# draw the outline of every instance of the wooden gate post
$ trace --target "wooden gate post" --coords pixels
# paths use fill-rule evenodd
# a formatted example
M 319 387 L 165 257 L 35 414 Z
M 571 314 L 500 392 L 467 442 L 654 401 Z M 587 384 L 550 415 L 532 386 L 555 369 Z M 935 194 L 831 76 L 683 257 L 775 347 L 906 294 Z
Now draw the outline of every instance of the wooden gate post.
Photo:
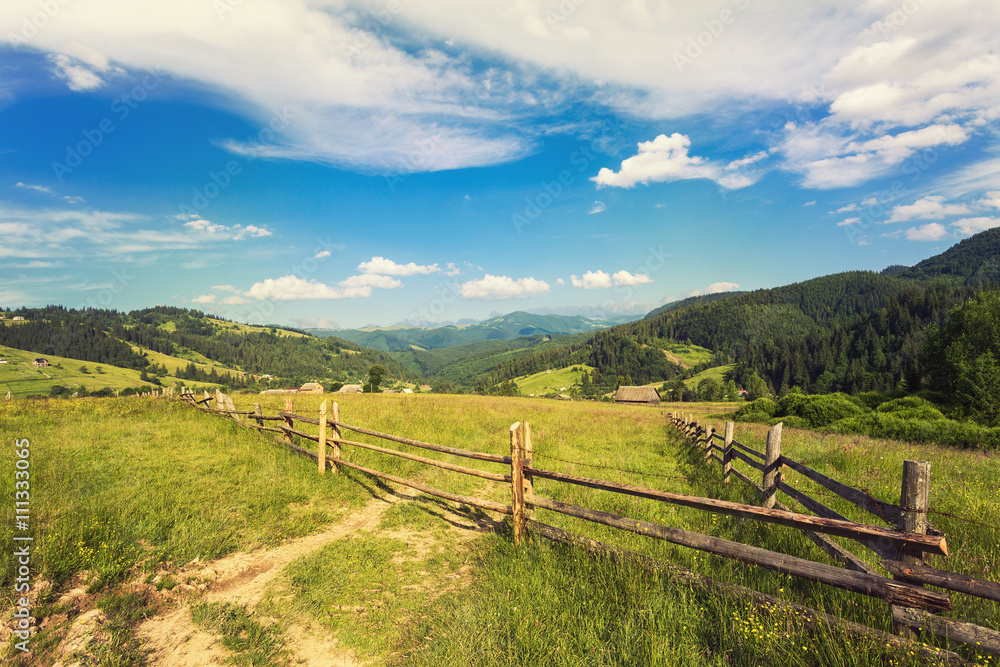
M 319 430 L 317 446 L 318 473 L 325 476 L 327 464 L 326 456 L 327 420 L 327 400 L 323 399 L 319 409 Z
M 534 493 L 533 484 L 533 475 L 522 470 L 523 482 L 523 496 L 525 505 L 526 517 L 529 519 L 535 519 L 535 510 L 533 502 Z M 533 448 L 530 424 L 524 421 L 522 425 L 521 441 L 524 453 L 522 461 L 522 467 L 531 467 L 533 463 Z
M 521 423 L 517 422 L 510 427 L 511 468 L 513 527 L 515 545 L 521 545 L 525 538 L 526 526 L 524 508 L 524 489 L 522 452 L 520 438 L 520 431 Z
M 767 437 L 763 477 L 763 486 L 764 492 L 762 506 L 769 509 L 774 507 L 776 500 L 777 484 L 779 480 L 779 459 L 781 455 L 780 448 L 783 423 L 779 422 L 768 431 Z
M 289 396 L 285 396 L 285 410 L 284 421 L 287 429 L 292 429 L 294 425 L 293 419 L 289 415 L 294 412 L 293 399 Z M 286 443 L 290 445 L 294 444 L 293 436 L 290 430 L 285 430 L 284 435 Z
M 332 421 L 336 423 L 332 425 L 334 437 L 332 444 L 332 452 L 333 464 L 331 468 L 335 474 L 339 471 L 338 462 L 341 458 L 341 445 L 342 433 L 339 425 L 340 419 L 340 413 L 338 404 L 335 400 L 332 404 L 331 417 Z
M 901 512 L 898 527 L 901 531 L 923 534 L 927 532 L 927 515 L 929 508 L 930 476 L 930 463 L 923 461 L 904 460 L 900 502 Z M 900 636 L 911 639 L 917 639 L 918 633 L 904 621 L 900 613 L 904 609 L 893 606 L 892 610 L 893 616 L 893 630 Z M 922 551 L 900 550 L 897 560 L 910 564 L 923 565 Z
M 704 451 L 705 463 L 709 464 L 711 460 L 712 452 L 714 427 L 710 426 L 707 426 L 705 432 L 705 444 Z
M 723 482 L 728 484 L 730 482 L 732 467 L 732 458 L 734 431 L 734 422 L 726 422 L 725 427 L 725 433 L 723 457 Z

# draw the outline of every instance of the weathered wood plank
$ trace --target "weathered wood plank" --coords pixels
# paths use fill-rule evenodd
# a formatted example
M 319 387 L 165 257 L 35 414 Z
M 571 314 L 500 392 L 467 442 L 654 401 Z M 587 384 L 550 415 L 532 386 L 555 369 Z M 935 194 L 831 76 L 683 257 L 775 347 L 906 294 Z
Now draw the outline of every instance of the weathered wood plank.
M 764 468 L 763 464 L 747 456 L 736 449 L 732 449 L 732 457 L 740 460 L 756 470 L 763 472 Z
M 951 609 L 951 601 L 948 595 L 909 584 L 860 572 L 851 571 L 723 539 L 577 506 L 536 496 L 535 501 L 536 507 L 547 509 L 571 516 L 651 537 L 813 581 L 884 600 L 892 604 L 942 611 Z
M 912 545 L 921 549 L 947 555 L 947 546 L 943 537 L 903 533 L 888 528 L 767 508 L 721 500 L 680 494 L 632 485 L 587 478 L 569 474 L 531 468 L 529 472 L 536 477 L 554 480 L 591 488 L 659 501 L 722 514 L 793 527 L 842 537 L 877 539 L 896 545 Z
M 783 455 L 780 459 L 781 464 L 790 468 L 823 486 L 848 501 L 880 518 L 886 522 L 894 526 L 898 524 L 900 516 L 900 509 L 896 506 L 876 498 L 862 491 L 846 485 Z
M 1000 655 L 1000 632 L 970 623 L 951 618 L 938 616 L 919 610 L 900 607 L 892 607 L 893 619 L 895 624 L 919 630 L 926 629 L 936 635 L 973 646 L 978 650 L 988 651 Z
M 832 519 L 847 520 L 844 516 L 795 488 L 783 482 L 779 482 L 778 489 L 793 499 L 810 511 L 819 516 Z M 852 538 L 857 541 L 883 558 L 893 557 L 897 550 L 892 544 L 881 544 L 877 541 Z
M 896 636 L 886 633 L 800 605 L 793 603 L 735 584 L 720 581 L 697 573 L 672 563 L 611 546 L 593 539 L 538 522 L 533 521 L 528 523 L 533 532 L 552 541 L 584 549 L 600 557 L 604 557 L 614 562 L 634 562 L 649 570 L 665 572 L 671 579 L 711 595 L 721 593 L 729 595 L 738 600 L 751 600 L 755 605 L 766 609 L 781 608 L 796 612 L 805 620 L 839 629 L 853 635 L 873 640 L 885 645 L 912 650 L 945 665 L 958 667 L 970 664 L 955 653 L 917 643 L 907 642 Z
M 1000 602 L 1000 583 L 985 580 L 958 573 L 944 571 L 924 565 L 912 564 L 894 560 L 883 560 L 880 564 L 895 576 L 911 581 L 927 584 L 950 590 Z
M 511 483 L 511 475 L 489 472 L 436 460 L 367 443 L 341 439 L 328 440 L 336 444 L 354 446 L 410 460 L 440 468 L 493 481 Z
M 732 444 L 736 448 L 742 451 L 747 454 L 755 457 L 763 461 L 765 457 L 764 453 L 760 452 L 745 445 L 735 440 L 734 440 Z

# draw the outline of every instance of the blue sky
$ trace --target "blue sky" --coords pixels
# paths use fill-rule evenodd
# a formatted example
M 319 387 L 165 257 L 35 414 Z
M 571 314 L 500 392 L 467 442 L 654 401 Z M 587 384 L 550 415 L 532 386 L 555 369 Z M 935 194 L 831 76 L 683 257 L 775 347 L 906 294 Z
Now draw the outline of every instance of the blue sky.
M 453 322 L 517 310 L 603 316 L 641 312 L 694 293 L 771 287 L 834 272 L 914 263 L 1000 222 L 1000 11 L 993 0 L 867 2 L 511 0 L 382 0 L 218 0 L 212 1 L 6 0 L 0 8 L 0 306 L 89 305 L 127 310 L 161 304 L 198 308 L 240 321 L 343 327 L 411 321 Z

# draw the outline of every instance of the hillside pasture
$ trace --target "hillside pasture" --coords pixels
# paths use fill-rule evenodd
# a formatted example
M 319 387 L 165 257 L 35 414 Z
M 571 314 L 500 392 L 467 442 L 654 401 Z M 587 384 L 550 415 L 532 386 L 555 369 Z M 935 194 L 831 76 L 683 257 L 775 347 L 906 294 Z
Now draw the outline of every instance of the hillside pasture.
M 567 393 L 575 386 L 580 385 L 583 372 L 593 372 L 594 368 L 584 364 L 580 364 L 559 369 L 553 369 L 514 379 L 522 396 L 542 396 L 553 393 Z
M 89 392 L 107 388 L 120 390 L 129 387 L 146 386 L 152 388 L 152 384 L 141 381 L 139 371 L 51 355 L 43 355 L 0 345 L 0 356 L 9 362 L 0 366 L 0 399 L 10 391 L 12 397 L 20 398 L 35 395 L 48 395 L 54 386 L 64 386 L 72 389 L 84 385 Z M 50 362 L 50 367 L 35 367 L 31 365 L 32 360 L 41 356 Z M 81 367 L 87 367 L 88 373 L 81 371 Z

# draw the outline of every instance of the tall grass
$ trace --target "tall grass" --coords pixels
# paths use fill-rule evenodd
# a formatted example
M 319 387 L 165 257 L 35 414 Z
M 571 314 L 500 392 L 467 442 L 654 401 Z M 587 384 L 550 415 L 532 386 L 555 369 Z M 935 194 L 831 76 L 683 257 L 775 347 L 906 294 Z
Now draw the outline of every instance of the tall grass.
M 810 625 L 796 614 L 758 609 L 730 596 L 706 594 L 629 563 L 616 564 L 539 539 L 515 549 L 506 527 L 464 546 L 445 528 L 443 504 L 423 498 L 389 509 L 378 531 L 336 541 L 292 563 L 258 610 L 205 609 L 237 618 L 239 627 L 258 629 L 243 614 L 310 619 L 378 664 L 545 665 L 864 665 L 923 664 L 921 657 Z M 273 439 L 172 401 L 128 399 L 0 404 L 0 426 L 6 434 L 32 440 L 32 522 L 42 573 L 58 583 L 82 568 L 98 572 L 97 586 L 111 584 L 152 563 L 213 557 L 307 533 L 383 493 L 376 481 L 349 471 L 320 478 L 313 463 L 272 445 Z M 337 395 L 343 422 L 454 447 L 501 454 L 509 453 L 508 427 L 517 420 L 532 423 L 536 467 L 681 492 L 755 503 L 750 491 L 738 484 L 722 485 L 718 466 L 708 467 L 668 424 L 661 410 L 635 406 L 467 396 Z M 916 458 L 932 462 L 932 521 L 946 532 L 953 556 L 930 564 L 997 581 L 1000 504 L 995 482 L 996 458 L 978 453 L 787 429 L 782 447 L 787 455 L 886 500 L 897 501 L 902 459 Z M 890 630 L 888 606 L 871 599 L 541 510 L 541 521 L 880 629 Z M 538 479 L 535 492 L 550 498 L 736 540 L 823 562 L 829 559 L 796 531 Z M 453 492 L 509 502 L 510 487 L 347 446 L 345 459 Z M 996 628 L 999 606 L 955 595 L 956 617 Z M 285 407 L 283 396 L 235 396 L 239 409 L 263 402 L 266 413 Z M 740 424 L 737 438 L 761 448 L 766 427 Z M 321 396 L 297 396 L 295 412 L 316 417 Z M 0 538 L 10 548 L 12 510 L 6 507 Z M 471 466 L 468 460 L 424 451 L 420 454 Z M 12 475 L 0 476 L 0 492 L 12 492 Z M 859 512 L 822 496 L 853 519 Z M 1 584 L 8 595 L 11 570 L 5 567 Z M 822 493 L 788 474 L 794 486 Z M 0 458 L 11 471 L 11 453 L 5 448 Z M 346 433 L 345 438 L 375 442 L 371 437 Z M 415 542 L 436 546 L 414 552 Z M 976 652 L 951 646 L 974 660 Z M 502 465 L 474 463 L 501 472 Z

